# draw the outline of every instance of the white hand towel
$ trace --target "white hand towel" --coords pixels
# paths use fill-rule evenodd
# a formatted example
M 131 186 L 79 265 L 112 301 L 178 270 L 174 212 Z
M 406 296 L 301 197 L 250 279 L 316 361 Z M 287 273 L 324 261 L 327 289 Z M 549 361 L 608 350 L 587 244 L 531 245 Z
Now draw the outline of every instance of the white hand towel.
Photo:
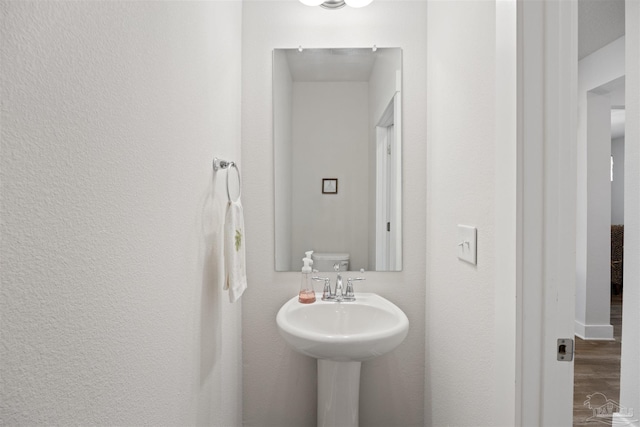
M 245 232 L 242 206 L 239 199 L 237 201 L 228 203 L 225 219 L 224 246 L 225 268 L 225 280 L 224 289 L 229 291 L 229 298 L 232 303 L 238 300 L 247 287 L 245 257 Z

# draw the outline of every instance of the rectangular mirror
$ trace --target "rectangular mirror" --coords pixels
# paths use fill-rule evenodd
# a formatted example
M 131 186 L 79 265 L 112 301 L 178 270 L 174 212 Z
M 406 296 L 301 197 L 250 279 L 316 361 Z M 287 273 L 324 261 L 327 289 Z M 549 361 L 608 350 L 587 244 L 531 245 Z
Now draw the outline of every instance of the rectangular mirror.
M 398 48 L 333 48 L 329 49 L 275 49 L 273 53 L 273 114 L 275 209 L 275 271 L 300 271 L 305 251 L 314 250 L 314 269 L 331 272 L 336 263 L 343 270 L 402 271 L 402 165 L 401 102 L 402 50 Z

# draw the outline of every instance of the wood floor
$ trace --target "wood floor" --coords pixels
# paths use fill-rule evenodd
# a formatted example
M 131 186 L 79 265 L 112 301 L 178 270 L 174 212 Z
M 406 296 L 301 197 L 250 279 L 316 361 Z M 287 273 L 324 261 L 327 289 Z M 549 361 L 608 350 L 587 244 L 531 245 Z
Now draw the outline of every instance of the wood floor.
M 620 374 L 621 331 L 622 319 L 622 295 L 612 295 L 611 306 L 611 323 L 614 328 L 614 341 L 586 341 L 576 337 L 574 367 L 574 392 L 573 415 L 573 426 L 594 426 L 603 423 L 587 419 L 593 415 L 593 411 L 583 404 L 594 393 L 601 393 L 608 399 L 619 402 Z M 602 395 L 597 397 L 602 399 Z

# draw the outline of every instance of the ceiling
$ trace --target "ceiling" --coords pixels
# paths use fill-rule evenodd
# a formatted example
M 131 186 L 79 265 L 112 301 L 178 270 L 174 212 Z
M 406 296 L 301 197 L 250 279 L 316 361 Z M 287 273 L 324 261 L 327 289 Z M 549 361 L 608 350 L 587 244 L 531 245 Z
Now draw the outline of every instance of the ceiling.
M 625 0 L 578 0 L 578 27 L 579 35 L 578 48 L 579 60 L 610 43 L 625 34 Z
M 625 34 L 625 0 L 578 0 L 578 29 L 579 35 L 578 46 L 579 60 L 617 39 Z
M 300 51 L 296 49 L 286 49 L 286 55 L 293 82 L 351 81 L 368 82 L 376 56 L 371 48 L 329 48 L 327 49 L 304 49 Z
M 371 49 L 305 49 L 301 51 L 294 49 L 288 49 L 287 57 L 293 81 L 367 81 L 376 56 Z M 578 54 L 579 60 L 612 42 L 625 34 L 625 0 L 578 0 Z

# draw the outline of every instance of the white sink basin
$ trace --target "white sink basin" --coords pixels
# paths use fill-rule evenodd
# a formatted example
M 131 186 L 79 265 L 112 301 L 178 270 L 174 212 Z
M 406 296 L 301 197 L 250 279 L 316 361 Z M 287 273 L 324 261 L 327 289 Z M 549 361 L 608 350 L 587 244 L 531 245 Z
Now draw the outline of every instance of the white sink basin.
M 408 333 L 409 321 L 403 311 L 386 299 L 374 293 L 356 293 L 356 301 L 346 302 L 322 301 L 321 294 L 316 293 L 316 302 L 311 304 L 299 304 L 297 295 L 285 303 L 278 312 L 276 319 L 278 330 L 287 343 L 299 352 L 317 359 L 317 409 L 317 427 L 358 427 L 359 390 L 361 363 L 393 350 L 404 340 Z
M 386 299 L 374 293 L 356 293 L 356 301 L 344 302 L 322 301 L 321 294 L 317 293 L 317 302 L 310 304 L 299 303 L 297 296 L 286 302 L 279 311 L 276 319 L 279 331 L 283 338 L 296 350 L 311 357 L 336 361 L 366 361 L 386 353 L 396 348 L 405 338 L 408 332 L 409 322 L 403 311 Z

